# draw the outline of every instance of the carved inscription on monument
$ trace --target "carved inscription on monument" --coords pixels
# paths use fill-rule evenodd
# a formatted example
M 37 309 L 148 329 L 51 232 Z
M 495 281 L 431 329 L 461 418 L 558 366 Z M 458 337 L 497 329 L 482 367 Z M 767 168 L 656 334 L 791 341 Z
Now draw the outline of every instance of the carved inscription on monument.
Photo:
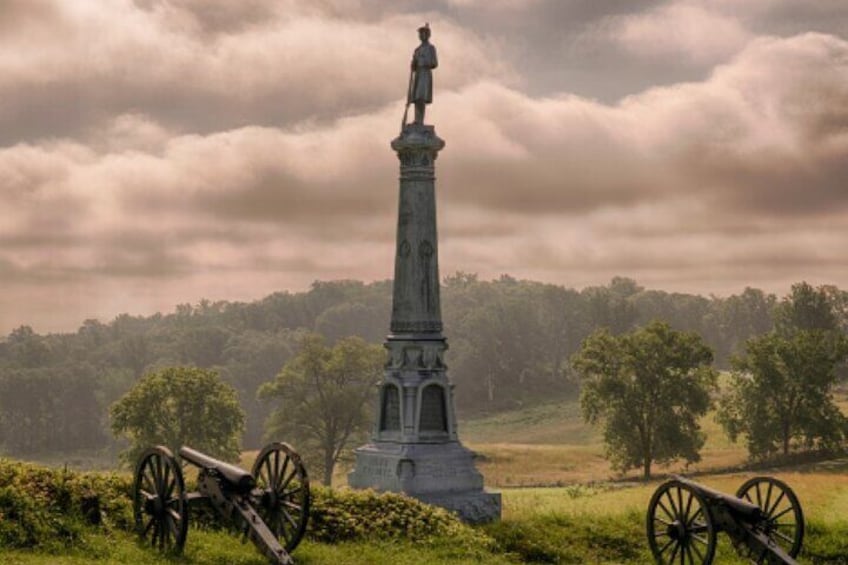
M 371 459 L 367 461 L 357 462 L 357 471 L 362 473 L 366 476 L 384 479 L 392 479 L 396 477 L 396 468 L 394 462 L 387 459 Z

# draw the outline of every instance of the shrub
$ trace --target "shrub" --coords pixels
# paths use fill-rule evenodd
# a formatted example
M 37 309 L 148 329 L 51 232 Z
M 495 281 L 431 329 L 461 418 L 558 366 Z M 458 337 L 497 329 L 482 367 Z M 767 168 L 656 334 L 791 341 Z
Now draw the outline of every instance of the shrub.
M 132 481 L 130 475 L 110 473 L 82 473 L 48 468 L 0 459 L 0 545 L 19 548 L 47 546 L 59 543 L 65 546 L 84 543 L 85 531 L 133 530 L 131 493 Z M 390 493 L 379 494 L 372 491 L 337 490 L 312 486 L 313 497 L 308 537 L 319 542 L 331 543 L 362 540 L 399 539 L 424 543 L 440 538 L 448 538 L 466 546 L 483 549 L 493 543 L 484 533 L 466 526 L 444 509 L 429 506 L 406 496 Z M 222 525 L 212 511 L 201 506 L 192 510 L 190 524 L 194 527 L 216 529 Z M 191 482 L 187 486 L 189 490 L 196 488 Z
M 0 459 L 0 545 L 20 548 L 52 545 L 60 542 L 64 546 L 80 543 L 83 539 L 86 525 L 96 526 L 105 530 L 130 528 L 132 521 L 129 478 L 114 474 L 79 473 L 52 469 Z
M 330 543 L 368 539 L 403 539 L 415 542 L 425 542 L 438 538 L 448 537 L 466 545 L 483 548 L 493 543 L 485 534 L 464 524 L 454 515 L 443 509 L 425 504 L 415 499 L 397 493 L 379 493 L 369 490 L 332 489 L 312 486 L 313 501 L 308 536 L 315 541 Z

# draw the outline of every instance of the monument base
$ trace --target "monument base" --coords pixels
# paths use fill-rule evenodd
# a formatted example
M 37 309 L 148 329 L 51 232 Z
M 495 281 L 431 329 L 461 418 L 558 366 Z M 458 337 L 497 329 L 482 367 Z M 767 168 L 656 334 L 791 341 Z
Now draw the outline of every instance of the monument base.
M 348 476 L 349 485 L 353 488 L 371 488 L 378 491 L 400 492 L 429 504 L 440 506 L 458 514 L 462 520 L 471 523 L 482 523 L 499 519 L 501 514 L 501 494 L 484 490 L 482 476 L 475 468 L 473 462 L 474 453 L 457 442 L 412 444 L 385 442 L 375 442 L 356 449 L 356 467 Z
M 501 493 L 484 490 L 463 493 L 455 493 L 445 496 L 428 496 L 424 495 L 414 497 L 425 503 L 441 507 L 456 514 L 465 522 L 471 524 L 481 524 L 499 520 L 501 515 Z

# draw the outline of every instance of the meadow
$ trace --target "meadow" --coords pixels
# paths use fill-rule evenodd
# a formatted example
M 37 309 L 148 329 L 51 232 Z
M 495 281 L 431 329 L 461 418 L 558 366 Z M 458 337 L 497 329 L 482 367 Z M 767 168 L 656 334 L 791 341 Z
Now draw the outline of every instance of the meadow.
M 645 537 L 645 512 L 651 495 L 666 474 L 682 472 L 716 489 L 731 493 L 749 477 L 762 474 L 774 475 L 790 484 L 802 502 L 807 522 L 807 533 L 800 563 L 848 563 L 848 458 L 813 461 L 786 466 L 751 469 L 747 462 L 744 446 L 730 443 L 709 414 L 702 423 L 709 437 L 700 462 L 687 467 L 679 463 L 656 468 L 657 479 L 643 483 L 636 474 L 616 474 L 605 461 L 598 432 L 582 423 L 576 402 L 560 402 L 463 422 L 459 431 L 465 443 L 479 453 L 478 464 L 490 487 L 500 490 L 503 498 L 503 519 L 498 523 L 476 528 L 466 528 L 413 540 L 401 535 L 387 538 L 367 533 L 335 543 L 308 537 L 294 553 L 297 564 L 360 564 L 581 563 L 652 563 Z M 192 528 L 183 557 L 166 558 L 138 545 L 130 534 L 123 531 L 93 532 L 85 536 L 85 542 L 69 549 L 54 544 L 32 549 L 0 552 L 0 562 L 11 564 L 162 563 L 259 565 L 265 562 L 251 546 L 239 544 L 239 538 L 223 532 Z M 717 563 L 741 563 L 726 537 L 721 534 Z M 337 475 L 343 481 L 344 468 Z

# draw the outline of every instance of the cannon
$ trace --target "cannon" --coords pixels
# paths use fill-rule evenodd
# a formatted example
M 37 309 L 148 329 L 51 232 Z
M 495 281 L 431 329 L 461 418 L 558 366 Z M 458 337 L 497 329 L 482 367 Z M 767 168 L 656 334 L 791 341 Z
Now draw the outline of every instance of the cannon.
M 780 480 L 769 477 L 754 477 L 744 483 L 734 497 L 678 476 L 658 486 L 650 501 L 647 514 L 647 532 L 649 545 L 658 564 L 712 564 L 716 550 L 717 534 L 723 531 L 729 536 L 738 553 L 758 564 L 796 564 L 795 558 L 801 550 L 804 534 L 804 519 L 800 504 L 792 489 Z
M 287 443 L 275 442 L 264 447 L 257 456 L 251 472 L 218 460 L 188 447 L 183 447 L 178 451 L 181 460 L 198 468 L 198 492 L 186 492 L 182 466 L 169 449 L 163 446 L 151 447 L 142 453 L 135 470 L 133 489 L 133 510 L 136 530 L 142 541 L 161 551 L 179 553 L 183 549 L 188 531 L 190 508 L 201 503 L 210 505 L 227 525 L 240 532 L 248 539 L 274 564 L 289 565 L 293 563 L 291 553 L 299 543 L 305 532 L 309 516 L 310 501 L 309 478 L 300 457 Z

